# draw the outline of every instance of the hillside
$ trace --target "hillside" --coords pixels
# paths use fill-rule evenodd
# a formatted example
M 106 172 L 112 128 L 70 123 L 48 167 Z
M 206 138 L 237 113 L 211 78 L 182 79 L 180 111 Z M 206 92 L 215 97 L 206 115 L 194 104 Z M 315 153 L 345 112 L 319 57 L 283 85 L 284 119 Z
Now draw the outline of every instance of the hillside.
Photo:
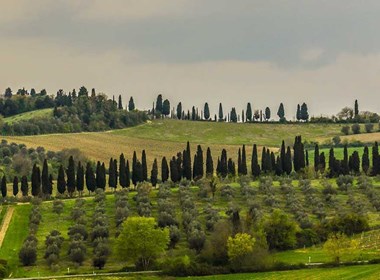
M 237 159 L 237 150 L 243 143 L 247 145 L 248 160 L 251 154 L 252 144 L 270 147 L 275 150 L 280 146 L 282 139 L 286 140 L 286 144 L 292 146 L 295 135 L 302 135 L 303 140 L 325 142 L 335 136 L 341 136 L 341 124 L 280 124 L 258 123 L 248 124 L 196 122 L 188 121 L 168 120 L 158 120 L 134 127 L 106 132 L 101 132 L 66 134 L 56 134 L 29 136 L 4 136 L 3 138 L 10 142 L 23 143 L 30 147 L 44 146 L 46 150 L 57 151 L 67 148 L 79 148 L 89 159 L 108 161 L 110 157 L 118 157 L 122 151 L 129 159 L 135 151 L 146 150 L 149 164 L 156 158 L 160 159 L 164 156 L 169 157 L 184 149 L 187 141 L 192 144 L 192 148 L 195 152 L 196 145 L 201 144 L 204 150 L 210 146 L 215 160 L 225 147 L 230 157 Z M 380 138 L 380 134 L 373 133 L 369 134 L 360 134 L 361 141 L 372 141 Z
M 44 109 L 32 111 L 5 118 L 3 119 L 4 123 L 11 124 L 12 124 L 23 121 L 28 121 L 32 119 L 35 119 L 47 117 L 51 117 L 53 116 L 52 111 L 53 113 L 53 109 L 49 108 L 45 109 Z

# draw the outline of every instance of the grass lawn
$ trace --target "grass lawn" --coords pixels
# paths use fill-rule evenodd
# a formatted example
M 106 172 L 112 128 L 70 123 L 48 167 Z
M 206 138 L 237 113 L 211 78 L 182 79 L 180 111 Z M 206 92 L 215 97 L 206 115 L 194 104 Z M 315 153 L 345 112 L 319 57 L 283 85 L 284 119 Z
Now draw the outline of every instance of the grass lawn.
M 46 109 L 44 109 L 27 112 L 9 117 L 3 119 L 4 123 L 11 124 L 13 124 L 20 121 L 26 121 L 37 118 L 48 117 L 52 117 L 53 108 L 48 108 Z

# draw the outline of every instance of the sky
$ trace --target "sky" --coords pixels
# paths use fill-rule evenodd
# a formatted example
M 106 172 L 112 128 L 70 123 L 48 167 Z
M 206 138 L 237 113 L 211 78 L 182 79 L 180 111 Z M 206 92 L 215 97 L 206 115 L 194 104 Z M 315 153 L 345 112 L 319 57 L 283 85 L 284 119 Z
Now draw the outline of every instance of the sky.
M 59 89 L 70 91 L 83 85 L 110 96 L 122 94 L 125 104 L 130 96 L 134 97 L 137 108 L 151 108 L 158 94 L 170 100 L 173 108 L 181 101 L 184 108 L 189 109 L 194 105 L 202 108 L 205 102 L 209 103 L 212 114 L 217 113 L 219 102 L 223 103 L 225 113 L 235 106 L 239 113 L 250 101 L 254 109 L 264 109 L 267 105 L 275 116 L 280 102 L 284 102 L 287 119 L 294 118 L 297 104 L 304 102 L 308 104 L 310 116 L 337 114 L 345 106 L 353 107 L 354 100 L 358 98 L 360 110 L 368 110 L 380 113 L 380 31 L 380 0 L 357 1 L 349 0 L 124 0 L 0 0 L 0 92 L 9 87 L 15 90 L 22 87 L 39 89 L 46 88 L 51 95 Z

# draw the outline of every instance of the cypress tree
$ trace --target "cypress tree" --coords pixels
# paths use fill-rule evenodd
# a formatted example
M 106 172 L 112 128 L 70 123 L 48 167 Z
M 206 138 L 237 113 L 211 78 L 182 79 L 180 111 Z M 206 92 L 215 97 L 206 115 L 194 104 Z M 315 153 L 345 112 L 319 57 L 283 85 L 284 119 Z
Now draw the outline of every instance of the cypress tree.
M 28 181 L 27 176 L 23 175 L 25 176 L 22 176 L 21 181 L 21 188 L 22 196 L 28 196 L 29 190 Z
M 179 173 L 177 164 L 176 159 L 174 155 L 170 161 L 170 175 L 171 181 L 175 183 L 179 181 Z
M 72 196 L 76 188 L 75 171 L 75 165 L 74 160 L 72 156 L 70 156 L 68 166 L 66 173 L 67 173 L 67 190 L 70 196 Z
M 207 176 L 211 176 L 212 177 L 214 172 L 213 161 L 210 148 L 208 146 L 206 156 L 206 174 Z
M 96 171 L 96 188 L 101 188 L 102 184 L 102 174 L 101 165 L 100 161 L 97 162 Z
M 126 182 L 127 178 L 126 169 L 126 164 L 124 155 L 123 152 L 120 156 L 119 163 L 119 183 L 122 188 L 125 188 L 127 184 Z
M 168 99 L 165 99 L 163 103 L 162 112 L 162 113 L 164 116 L 168 116 L 170 113 L 170 103 Z
M 285 116 L 284 106 L 283 103 L 280 103 L 279 110 L 278 108 L 277 116 L 279 117 L 279 121 L 281 122 L 285 122 L 286 121 Z
M 157 97 L 156 104 L 156 113 L 157 115 L 161 115 L 163 111 L 163 99 L 161 94 L 160 93 Z
M 252 110 L 251 103 L 248 102 L 247 104 L 246 115 L 246 120 L 247 122 L 251 122 L 252 120 Z
M 191 166 L 191 158 L 190 145 L 188 141 L 187 144 L 186 150 L 184 154 L 184 163 L 183 161 L 184 167 L 184 176 L 187 180 L 191 180 L 192 175 Z M 186 154 L 186 158 L 185 156 Z
M 307 168 L 309 165 L 309 159 L 308 150 L 306 150 L 305 153 L 305 164 Z
M 258 155 L 257 148 L 256 144 L 254 144 L 252 153 L 251 164 L 251 170 L 252 176 L 256 178 L 260 176 L 260 167 L 258 163 Z
M 210 112 L 208 103 L 206 102 L 204 106 L 204 113 L 203 111 L 204 115 L 204 118 L 205 120 L 209 120 L 210 118 Z
M 331 147 L 329 153 L 329 163 L 330 177 L 334 177 L 335 175 L 335 160 L 334 149 L 335 148 Z
M 134 97 L 130 97 L 130 99 L 128 105 L 128 109 L 129 111 L 133 111 L 135 108 L 135 106 L 133 98 Z
M 261 168 L 264 173 L 265 173 L 268 171 L 267 160 L 266 161 L 267 154 L 266 149 L 264 146 L 262 150 L 261 163 Z
M 5 174 L 2 178 L 1 185 L 1 190 L 2 196 L 4 199 L 7 195 L 7 184 Z
M 242 165 L 241 154 L 241 150 L 239 147 L 238 154 L 238 174 L 239 176 L 242 175 Z
M 369 169 L 370 163 L 369 156 L 369 152 L 367 144 L 364 148 L 364 151 L 362 157 L 362 169 L 365 174 L 367 174 Z
M 237 115 L 235 107 L 234 106 L 231 110 L 230 116 L 230 120 L 231 122 L 235 122 L 236 124 L 237 120 Z
M 296 136 L 293 148 L 294 150 L 294 170 L 297 172 L 306 166 L 305 159 L 304 145 L 303 145 L 301 136 Z
M 183 164 L 182 158 L 182 154 L 183 153 L 179 152 L 177 154 L 176 164 L 177 162 L 177 168 L 179 175 L 179 179 L 180 181 L 183 177 L 182 162 Z
M 118 164 L 116 159 L 114 159 L 113 163 L 113 167 L 115 179 L 115 189 L 117 188 L 118 182 L 118 178 L 119 174 L 118 169 Z
M 65 193 L 66 189 L 66 182 L 65 178 L 64 169 L 62 165 L 61 165 L 58 172 L 57 185 L 57 190 L 62 196 Z
M 86 187 L 89 192 L 94 192 L 96 189 L 97 183 L 96 185 L 96 180 L 93 169 L 90 162 L 88 162 L 86 166 L 85 181 L 86 179 Z
M 355 174 L 359 174 L 360 172 L 360 160 L 359 155 L 357 151 L 354 151 L 352 155 L 352 170 Z
M 101 187 L 104 191 L 105 190 L 106 184 L 106 170 L 104 162 L 103 162 L 101 166 Z
M 109 175 L 108 182 L 109 187 L 113 189 L 116 187 L 116 170 L 114 168 L 114 162 L 112 157 L 109 162 L 109 167 L 108 171 Z
M 347 175 L 349 172 L 348 155 L 347 143 L 346 145 L 345 143 L 344 148 L 344 155 L 342 163 L 342 171 L 343 175 Z
M 301 119 L 301 111 L 300 106 L 298 103 L 297 108 L 296 117 L 297 121 L 300 121 Z
M 151 175 L 151 183 L 154 188 L 157 184 L 158 178 L 158 168 L 157 159 L 155 158 L 152 166 Z M 178 166 L 177 167 L 178 169 Z
M 289 146 L 287 147 L 286 156 L 285 168 L 284 172 L 285 171 L 287 175 L 290 175 L 292 171 L 292 160 L 291 149 Z
M 133 185 L 137 186 L 136 185 L 138 181 L 138 177 L 137 164 L 137 157 L 136 152 L 135 150 L 133 154 L 132 169 L 132 181 Z
M 282 162 L 280 157 L 278 156 L 277 155 L 276 161 L 275 174 L 278 176 L 282 175 L 283 171 L 282 166 Z
M 51 197 L 53 190 L 53 175 L 51 174 L 49 174 L 49 193 L 48 193 Z
M 224 148 L 222 151 L 220 163 L 220 173 L 222 177 L 226 177 L 228 173 L 227 155 L 227 152 Z
M 270 163 L 271 169 L 269 170 L 274 171 L 275 171 L 276 163 L 276 158 L 273 152 L 271 152 L 270 155 Z
M 218 176 L 221 176 L 221 162 L 219 157 L 218 156 L 217 163 L 216 172 Z
M 121 110 L 123 109 L 122 99 L 121 95 L 119 95 L 118 100 L 118 109 Z
M 176 113 L 177 119 L 181 119 L 182 117 L 182 104 L 180 101 L 177 106 L 177 110 Z
M 242 175 L 247 175 L 248 173 L 247 168 L 246 151 L 245 145 L 243 145 L 242 150 L 241 167 Z
M 377 140 L 374 144 L 374 146 L 372 148 L 372 176 L 376 176 L 376 175 L 380 174 L 379 157 L 378 143 Z
M 15 176 L 13 180 L 13 196 L 15 196 L 16 197 L 19 191 L 19 181 L 17 176 Z
M 202 178 L 204 174 L 204 171 L 203 167 L 204 163 L 203 158 L 203 151 L 200 145 L 197 146 L 196 159 L 196 163 L 194 163 L 194 173 L 197 175 L 193 178 L 195 179 L 195 177 L 198 179 Z
M 233 176 L 235 176 L 236 175 L 235 164 L 230 157 L 228 160 L 228 175 Z
M 320 164 L 319 149 L 319 145 L 317 144 L 315 144 L 314 155 L 314 168 L 315 172 L 318 172 L 320 169 Z
M 131 177 L 129 164 L 129 160 L 127 160 L 126 165 L 126 187 L 129 188 L 130 186 Z
M 162 159 L 161 170 L 161 178 L 162 182 L 166 182 L 168 180 L 169 176 L 169 169 L 168 164 L 166 158 L 167 157 L 163 157 Z
M 40 195 L 41 191 L 41 179 L 40 170 L 39 168 L 35 163 L 32 170 L 32 179 L 31 177 L 32 185 L 32 195 L 36 197 L 36 196 Z
M 354 113 L 354 117 L 357 118 L 359 114 L 359 111 L 358 100 L 355 100 Z
M 81 195 L 82 195 L 84 188 L 84 168 L 79 160 L 77 168 L 77 175 L 76 188 L 80 196 Z
M 224 115 L 222 105 L 222 103 L 220 103 L 219 106 L 219 114 L 218 112 L 219 117 L 219 121 L 224 121 Z
M 47 160 L 45 159 L 43 163 L 42 176 L 41 174 L 42 191 L 43 195 L 45 195 L 49 194 L 49 176 Z
M 144 149 L 142 152 L 142 163 L 141 161 L 142 167 L 142 181 L 148 181 L 148 175 L 147 162 L 146 153 Z
M 319 157 L 320 170 L 322 174 L 323 173 L 324 173 L 326 167 L 326 163 L 325 156 L 324 152 L 322 152 Z
M 283 169 L 283 173 L 286 169 L 286 152 L 285 143 L 283 139 L 280 152 L 281 168 L 282 171 Z
M 192 106 L 191 120 L 195 121 L 196 119 L 196 111 L 195 106 Z
M 270 120 L 271 116 L 271 112 L 269 107 L 266 107 L 265 110 L 265 118 L 267 121 Z
M 301 106 L 301 112 L 300 110 L 301 118 L 302 120 L 306 122 L 308 121 L 309 117 L 308 108 L 306 103 L 303 103 Z

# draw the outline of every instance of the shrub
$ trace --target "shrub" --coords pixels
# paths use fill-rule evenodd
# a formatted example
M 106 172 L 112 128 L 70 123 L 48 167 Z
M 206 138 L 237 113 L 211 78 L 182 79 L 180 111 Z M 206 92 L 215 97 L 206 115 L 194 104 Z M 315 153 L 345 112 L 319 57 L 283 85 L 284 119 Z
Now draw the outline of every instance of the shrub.
M 344 126 L 341 128 L 341 132 L 345 135 L 348 135 L 349 134 L 349 130 L 350 130 L 349 126 Z
M 351 127 L 351 131 L 352 129 L 353 134 L 360 134 L 360 125 L 356 123 L 357 124 L 353 124 Z
M 19 253 L 19 257 L 20 261 L 23 265 L 24 266 L 29 266 L 34 265 L 37 259 L 37 246 L 36 242 L 26 240 L 21 248 L 20 252 Z
M 365 130 L 367 133 L 371 133 L 373 131 L 374 125 L 371 123 L 366 123 L 365 126 Z

